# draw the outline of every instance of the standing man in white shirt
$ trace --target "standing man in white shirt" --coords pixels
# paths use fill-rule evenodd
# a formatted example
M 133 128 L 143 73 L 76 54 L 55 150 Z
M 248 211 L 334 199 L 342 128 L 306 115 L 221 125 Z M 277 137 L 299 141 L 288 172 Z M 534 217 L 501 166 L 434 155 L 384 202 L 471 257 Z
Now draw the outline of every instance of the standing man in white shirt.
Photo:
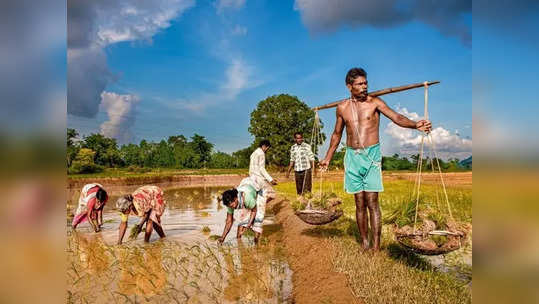
M 294 169 L 297 194 L 302 195 L 306 192 L 311 192 L 312 188 L 312 168 L 314 168 L 314 154 L 312 151 L 311 146 L 303 141 L 303 137 L 301 132 L 296 132 L 294 135 L 295 144 L 290 148 L 290 164 L 285 178 L 289 178 L 290 173 L 293 167 Z
M 271 185 L 276 185 L 277 181 L 269 175 L 265 168 L 265 153 L 271 146 L 270 141 L 265 139 L 261 141 L 258 148 L 250 155 L 249 175 L 254 184 L 257 194 L 257 208 L 255 224 L 261 228 L 263 224 L 263 220 L 265 215 L 265 205 L 275 197 L 275 192 Z M 261 229 L 259 233 L 253 229 L 258 240 L 258 236 L 261 232 Z
M 256 184 L 258 191 L 266 189 L 273 191 L 271 185 L 276 185 L 277 181 L 271 177 L 265 168 L 265 153 L 271 146 L 270 141 L 265 139 L 260 142 L 259 147 L 252 153 L 250 157 L 249 174 Z

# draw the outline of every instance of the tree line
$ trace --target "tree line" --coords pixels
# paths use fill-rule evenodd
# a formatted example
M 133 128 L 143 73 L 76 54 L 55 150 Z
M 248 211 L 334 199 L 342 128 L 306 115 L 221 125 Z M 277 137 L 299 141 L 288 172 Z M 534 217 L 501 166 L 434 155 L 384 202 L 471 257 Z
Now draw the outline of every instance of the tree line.
M 268 165 L 283 168 L 289 164 L 289 149 L 294 142 L 293 135 L 296 131 L 302 132 L 305 139 L 311 139 L 315 115 L 308 105 L 301 101 L 297 97 L 285 94 L 281 94 L 269 97 L 259 102 L 256 109 L 251 113 L 251 120 L 248 130 L 254 137 L 253 143 L 248 147 L 229 154 L 215 150 L 215 145 L 199 134 L 195 134 L 189 138 L 182 135 L 171 136 L 158 142 L 150 142 L 142 139 L 138 144 L 132 143 L 119 146 L 115 139 L 106 137 L 101 134 L 94 133 L 81 138 L 77 130 L 67 128 L 67 172 L 71 174 L 101 172 L 104 168 L 129 168 L 135 170 L 143 168 L 164 168 L 187 169 L 214 168 L 220 169 L 233 168 L 248 168 L 250 155 L 256 148 L 262 139 L 270 140 L 272 147 L 266 157 Z M 382 170 L 416 170 L 418 155 L 414 155 L 409 159 L 396 154 L 390 157 L 383 157 L 382 164 Z M 440 159 L 440 165 L 444 171 L 459 170 L 459 159 L 452 159 L 446 162 Z M 331 164 L 335 168 L 343 169 L 344 151 L 336 152 Z M 430 160 L 426 159 L 423 164 L 424 170 L 430 170 Z M 321 140 L 317 145 L 322 145 L 326 137 L 322 133 Z M 316 156 L 318 146 L 313 144 L 313 149 Z

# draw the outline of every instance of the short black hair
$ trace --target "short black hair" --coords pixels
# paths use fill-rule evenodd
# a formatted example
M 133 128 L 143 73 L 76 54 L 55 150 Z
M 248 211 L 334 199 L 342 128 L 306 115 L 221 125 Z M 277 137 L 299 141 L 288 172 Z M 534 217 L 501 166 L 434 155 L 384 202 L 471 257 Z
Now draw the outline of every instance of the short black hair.
M 302 135 L 303 136 L 302 132 L 298 132 L 300 131 L 294 133 L 294 137 L 295 139 L 296 135 Z
M 96 197 L 100 202 L 104 202 L 106 201 L 108 197 L 107 192 L 103 189 L 101 188 L 100 187 L 96 193 Z
M 224 191 L 222 195 L 223 204 L 228 207 L 230 204 L 230 203 L 234 201 L 238 194 L 238 193 L 237 189 L 230 189 L 225 191 Z
M 259 148 L 260 147 L 264 146 L 271 147 L 270 141 L 266 139 L 262 140 L 259 144 Z
M 354 79 L 361 76 L 367 78 L 367 72 L 362 68 L 357 68 L 357 67 L 349 70 L 346 75 L 345 82 L 347 84 L 353 84 Z

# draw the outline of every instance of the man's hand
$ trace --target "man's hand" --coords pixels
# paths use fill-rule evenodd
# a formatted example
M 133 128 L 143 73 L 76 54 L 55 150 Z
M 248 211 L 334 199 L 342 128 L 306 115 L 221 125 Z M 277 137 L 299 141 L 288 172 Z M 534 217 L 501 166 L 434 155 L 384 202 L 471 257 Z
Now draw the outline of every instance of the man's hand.
M 319 166 L 321 171 L 326 171 L 328 168 L 330 161 L 325 159 L 319 162 Z
M 277 182 L 274 178 L 271 182 L 272 185 L 277 185 Z
M 426 120 L 421 120 L 416 123 L 416 129 L 423 132 L 427 133 L 431 133 L 430 132 L 432 128 L 432 125 L 430 121 Z
M 222 237 L 220 237 L 217 241 L 220 246 L 224 241 L 224 238 Z
M 290 172 L 287 172 L 285 176 L 287 180 L 288 178 L 289 180 L 290 175 Z

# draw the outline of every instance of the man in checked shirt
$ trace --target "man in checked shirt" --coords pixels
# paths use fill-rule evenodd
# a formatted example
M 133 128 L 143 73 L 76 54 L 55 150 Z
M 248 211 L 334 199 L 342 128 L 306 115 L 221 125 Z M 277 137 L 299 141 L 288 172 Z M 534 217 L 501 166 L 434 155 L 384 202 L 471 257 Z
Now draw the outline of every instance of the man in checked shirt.
M 301 132 L 297 132 L 293 135 L 296 143 L 291 147 L 290 152 L 291 157 L 290 162 L 286 176 L 288 179 L 292 168 L 294 166 L 297 195 L 302 195 L 306 192 L 311 192 L 312 184 L 312 168 L 314 168 L 314 154 L 309 144 L 303 142 L 303 137 Z

